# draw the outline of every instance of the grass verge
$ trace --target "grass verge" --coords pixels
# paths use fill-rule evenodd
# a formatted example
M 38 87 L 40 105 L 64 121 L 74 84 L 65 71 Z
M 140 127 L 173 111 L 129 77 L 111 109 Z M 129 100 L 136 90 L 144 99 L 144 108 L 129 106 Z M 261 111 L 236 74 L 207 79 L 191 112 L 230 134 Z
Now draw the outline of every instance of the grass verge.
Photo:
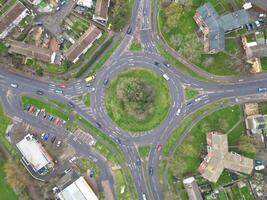
M 185 99 L 188 100 L 189 100 L 199 95 L 199 92 L 198 91 L 188 87 L 186 87 L 185 90 Z
M 141 158 L 146 158 L 149 154 L 150 150 L 150 146 L 146 145 L 144 146 L 139 146 L 138 149 L 139 154 Z

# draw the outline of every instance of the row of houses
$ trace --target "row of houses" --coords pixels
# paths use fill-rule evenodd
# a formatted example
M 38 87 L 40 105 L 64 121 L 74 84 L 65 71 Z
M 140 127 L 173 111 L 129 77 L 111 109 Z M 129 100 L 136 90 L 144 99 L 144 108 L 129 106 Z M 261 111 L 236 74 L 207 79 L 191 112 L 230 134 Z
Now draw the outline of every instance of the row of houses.
M 95 41 L 101 37 L 102 33 L 96 26 L 92 24 L 78 40 L 74 41 L 74 44 L 68 49 L 63 52 L 58 49 L 57 47 L 57 51 L 42 47 L 40 47 L 30 44 L 27 44 L 23 42 L 12 40 L 8 40 L 7 43 L 9 46 L 9 53 L 18 54 L 25 56 L 28 58 L 35 59 L 42 61 L 46 63 L 50 63 L 59 65 L 61 63 L 62 59 L 66 59 L 72 63 L 76 63 L 83 54 L 92 46 Z M 29 10 L 19 1 L 14 5 L 4 15 L 0 17 L 0 39 L 5 39 L 9 32 L 14 28 L 29 14 Z M 93 20 L 98 23 L 105 26 L 107 22 L 108 18 L 108 9 L 110 4 L 110 0 L 97 0 L 96 5 L 95 12 L 93 16 Z M 30 2 L 35 5 L 35 1 Z

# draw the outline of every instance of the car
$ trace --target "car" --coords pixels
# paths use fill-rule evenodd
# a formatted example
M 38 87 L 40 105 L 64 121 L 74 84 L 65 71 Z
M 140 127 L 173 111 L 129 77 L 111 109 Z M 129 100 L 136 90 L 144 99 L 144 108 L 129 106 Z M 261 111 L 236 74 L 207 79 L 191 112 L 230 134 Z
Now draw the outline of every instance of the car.
M 55 118 L 51 115 L 49 115 L 48 120 L 51 121 Z
M 263 87 L 259 87 L 258 90 L 258 92 L 266 92 L 267 90 L 267 88 Z
M 39 114 L 41 110 L 40 109 L 36 109 L 35 116 L 37 117 Z
M 62 84 L 59 85 L 59 87 L 65 89 L 67 86 L 66 85 L 62 83 Z
M 74 108 L 75 106 L 75 104 L 71 102 L 68 102 L 69 107 Z
M 255 166 L 258 166 L 263 164 L 262 160 L 255 160 Z
M 57 90 L 56 88 L 55 93 L 59 94 L 63 94 L 63 91 L 58 89 Z
M 38 91 L 37 89 L 36 94 L 41 95 L 45 94 L 44 93 L 43 91 L 39 90 Z
M 181 111 L 181 109 L 179 108 L 176 113 L 177 116 L 179 116 Z
M 251 26 L 250 28 L 249 24 L 245 24 L 246 29 L 249 31 L 251 31 Z
M 259 17 L 264 18 L 266 17 L 266 14 L 261 13 L 260 15 L 259 13 Z
M 105 79 L 103 83 L 105 85 L 107 85 L 109 81 L 109 79 Z
M 127 30 L 127 34 L 131 34 L 132 32 L 132 27 L 130 25 Z
M 53 136 L 51 139 L 51 143 L 54 143 L 56 139 L 56 136 Z
M 91 87 L 92 85 L 93 84 L 90 83 L 86 84 L 86 87 Z
M 255 166 L 255 170 L 258 171 L 260 171 L 266 168 L 265 167 L 264 165 L 257 165 L 259 166 Z
M 160 63 L 155 61 L 154 63 L 157 67 L 158 65 L 159 67 Z
M 137 158 L 136 164 L 140 166 L 141 164 L 141 159 L 139 158 Z
M 143 200 L 147 200 L 146 196 L 147 195 L 143 194 L 142 195 Z
M 47 141 L 49 139 L 49 135 L 51 134 L 47 133 L 43 133 L 41 137 L 44 141 Z
M 255 23 L 257 27 L 260 27 L 261 25 L 259 21 L 257 20 L 256 19 Z
M 162 148 L 162 145 L 160 144 L 158 144 L 156 148 L 158 152 L 160 152 Z
M 69 173 L 72 169 L 73 168 L 71 168 L 64 170 L 65 175 L 66 174 Z
M 188 102 L 187 101 L 186 106 L 190 107 L 194 104 L 192 102 Z
M 90 170 L 89 176 L 92 178 L 94 175 L 94 171 L 92 170 Z
M 249 23 L 250 28 L 253 30 L 255 28 L 255 24 L 253 23 Z
M 149 167 L 149 173 L 152 177 L 153 173 L 153 167 Z
M 60 140 L 59 139 L 56 146 L 59 147 L 61 146 L 62 141 Z
M 88 77 L 85 79 L 85 82 L 90 82 L 94 80 L 95 78 L 95 76 L 93 75 Z
M 163 65 L 169 68 L 170 66 L 170 64 L 166 62 L 163 62 Z
M 18 88 L 18 84 L 14 83 L 11 83 L 11 87 L 14 88 Z
M 97 128 L 101 128 L 102 127 L 100 123 L 98 122 L 96 122 L 96 124 Z
M 96 90 L 93 86 L 93 88 L 89 88 L 89 92 L 94 92 Z
M 75 161 L 76 159 L 75 155 L 74 157 L 73 157 L 68 161 L 71 163 Z
M 169 76 L 167 74 L 163 74 L 163 78 L 168 81 L 169 80 Z
M 32 105 L 27 105 L 25 109 L 25 110 L 29 111 L 29 110 L 31 106 Z

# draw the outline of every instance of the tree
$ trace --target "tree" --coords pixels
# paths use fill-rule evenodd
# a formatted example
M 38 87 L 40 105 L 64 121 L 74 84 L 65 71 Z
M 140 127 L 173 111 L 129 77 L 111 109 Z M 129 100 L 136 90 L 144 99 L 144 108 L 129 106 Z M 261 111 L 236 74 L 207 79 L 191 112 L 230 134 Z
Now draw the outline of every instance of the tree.
M 175 28 L 177 26 L 177 22 L 179 19 L 183 11 L 183 7 L 181 5 L 174 2 L 171 3 L 166 7 L 165 12 L 167 18 L 166 23 L 170 28 Z
M 39 76 L 43 76 L 43 69 L 40 67 L 39 66 L 36 70 L 36 74 Z

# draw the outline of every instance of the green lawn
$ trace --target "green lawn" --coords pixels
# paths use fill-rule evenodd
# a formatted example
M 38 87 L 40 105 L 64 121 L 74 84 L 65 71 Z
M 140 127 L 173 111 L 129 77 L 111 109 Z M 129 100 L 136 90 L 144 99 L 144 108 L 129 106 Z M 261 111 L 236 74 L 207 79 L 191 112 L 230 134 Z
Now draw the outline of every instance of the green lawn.
M 126 180 L 122 170 L 117 170 L 113 171 L 113 176 L 114 176 L 116 192 L 118 196 L 118 199 L 128 200 L 132 200 L 132 197 L 130 191 L 128 191 L 127 184 L 127 180 Z M 122 187 L 125 187 L 125 189 L 124 193 L 121 193 Z
M 143 49 L 141 43 L 134 41 L 132 41 L 132 42 L 129 49 L 131 51 L 142 51 Z
M 0 42 L 0 56 L 3 56 L 7 54 L 8 52 L 8 48 L 3 44 L 5 43 Z
M 7 200 L 15 200 L 19 198 L 17 196 L 10 186 L 6 181 L 5 178 L 4 165 L 5 161 L 4 160 L 1 156 L 0 154 L 0 191 L 1 195 L 0 199 Z
M 263 102 L 258 103 L 259 107 L 259 112 L 263 115 L 267 114 L 267 101 Z
M 94 173 L 94 177 L 97 179 L 99 177 L 100 173 L 100 169 L 92 160 L 84 158 L 80 158 L 82 159 L 79 159 L 78 166 L 82 174 L 86 174 L 88 170 L 91 171 L 91 169 Z
M 165 80 L 161 76 L 154 72 L 150 70 L 142 68 L 132 68 L 134 69 L 129 69 L 122 72 L 111 80 L 109 85 L 106 91 L 105 101 L 107 112 L 110 117 L 117 125 L 126 130 L 133 132 L 137 132 L 150 130 L 154 128 L 159 125 L 166 116 L 169 110 L 170 104 L 170 98 L 169 89 L 167 84 Z M 129 84 L 136 81 L 141 83 L 146 86 L 146 88 L 140 89 L 136 89 L 135 94 L 130 94 L 134 98 L 124 97 L 126 90 L 129 94 L 132 90 L 131 86 L 127 84 Z M 141 98 L 145 97 L 151 94 L 153 95 L 147 97 L 151 100 L 143 99 Z M 141 90 L 151 88 L 151 91 L 143 91 Z M 132 99 L 142 99 L 139 101 L 137 100 L 133 103 Z M 142 106 L 142 110 L 138 108 Z M 139 94 L 139 90 L 141 93 Z
M 21 96 L 21 100 L 23 108 L 26 108 L 27 105 L 31 105 L 35 106 L 40 109 L 45 109 L 47 113 L 49 113 L 58 117 L 68 122 L 71 111 L 71 109 L 69 108 L 64 104 L 55 100 L 47 100 L 47 101 L 31 97 L 27 96 Z
M 158 17 L 158 22 L 159 30 L 162 36 L 167 43 L 174 49 L 182 54 L 192 62 L 197 65 L 204 70 L 210 73 L 217 75 L 233 75 L 238 74 L 239 70 L 234 64 L 234 58 L 227 53 L 233 54 L 239 50 L 239 45 L 236 41 L 236 39 L 226 39 L 225 44 L 226 48 L 225 49 L 226 53 L 222 52 L 214 55 L 210 55 L 204 54 L 203 49 L 203 45 L 200 41 L 196 33 L 198 28 L 193 18 L 196 10 L 199 6 L 203 4 L 208 1 L 193 0 L 192 5 L 186 6 L 182 9 L 179 8 L 179 6 L 160 6 Z M 209 0 L 215 7 L 219 14 L 225 14 L 232 9 L 228 0 L 223 0 L 219 2 L 216 0 Z M 236 1 L 237 5 L 241 8 L 243 0 Z
M 247 186 L 243 186 L 245 187 L 240 188 L 240 192 L 244 200 L 253 200 L 254 199 L 252 194 L 248 187 Z
M 146 145 L 144 146 L 142 146 L 138 147 L 138 151 L 141 158 L 144 158 L 148 156 L 150 151 L 150 146 Z
M 188 100 L 189 100 L 199 95 L 199 92 L 198 91 L 188 87 L 186 87 L 185 90 L 185 99 Z
M 261 58 L 260 60 L 261 62 L 262 70 L 265 71 L 267 70 L 267 58 L 265 57 L 266 58 Z

